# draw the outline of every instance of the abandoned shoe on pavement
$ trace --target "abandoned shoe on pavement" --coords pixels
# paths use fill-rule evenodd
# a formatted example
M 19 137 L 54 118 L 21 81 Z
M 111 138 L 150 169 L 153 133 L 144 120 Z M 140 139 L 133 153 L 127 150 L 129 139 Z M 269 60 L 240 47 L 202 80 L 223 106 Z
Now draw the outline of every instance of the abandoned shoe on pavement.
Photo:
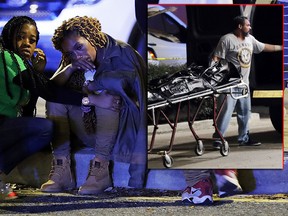
M 109 172 L 109 161 L 105 161 L 99 162 L 95 160 L 97 159 L 93 159 L 90 163 L 90 168 L 88 176 L 85 183 L 79 188 L 78 194 L 83 195 L 96 195 L 102 193 L 107 189 L 112 186 L 112 184 Z
M 49 179 L 46 183 L 42 184 L 41 189 L 39 189 L 43 192 L 55 193 L 60 192 L 67 191 L 71 190 L 75 188 L 75 181 L 71 171 L 71 164 L 70 160 L 66 157 L 55 157 L 52 161 L 52 168 L 49 175 Z

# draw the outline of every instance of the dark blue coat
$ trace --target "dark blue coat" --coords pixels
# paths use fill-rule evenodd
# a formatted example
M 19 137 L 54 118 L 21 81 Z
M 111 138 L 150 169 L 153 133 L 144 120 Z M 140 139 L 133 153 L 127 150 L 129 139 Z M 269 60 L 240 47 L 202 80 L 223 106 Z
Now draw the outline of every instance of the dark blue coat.
M 121 110 L 120 115 L 119 130 L 113 152 L 113 160 L 130 163 L 129 171 L 131 176 L 129 183 L 129 186 L 136 187 L 143 187 L 144 183 L 146 169 L 147 155 L 147 134 L 146 111 L 146 101 L 145 78 L 146 68 L 143 60 L 137 52 L 128 44 L 115 40 L 108 35 L 107 45 L 103 48 L 97 49 L 97 71 L 94 78 L 93 85 L 95 90 L 105 89 L 113 92 L 122 97 L 124 106 Z

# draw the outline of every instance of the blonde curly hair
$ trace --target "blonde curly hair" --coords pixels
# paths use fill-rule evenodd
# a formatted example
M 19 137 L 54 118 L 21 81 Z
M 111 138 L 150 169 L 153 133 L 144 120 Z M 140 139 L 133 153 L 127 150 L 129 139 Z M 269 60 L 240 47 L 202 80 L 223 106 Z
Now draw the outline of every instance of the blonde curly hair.
M 57 28 L 52 38 L 52 41 L 54 46 L 56 50 L 62 51 L 62 47 L 61 46 L 63 41 L 65 37 L 66 36 L 74 32 L 75 32 L 89 41 L 93 47 L 97 48 L 97 47 L 101 48 L 104 47 L 107 41 L 105 34 L 101 31 L 101 24 L 98 19 L 86 16 L 80 17 L 81 16 L 77 16 L 64 21 L 63 21 L 62 25 Z

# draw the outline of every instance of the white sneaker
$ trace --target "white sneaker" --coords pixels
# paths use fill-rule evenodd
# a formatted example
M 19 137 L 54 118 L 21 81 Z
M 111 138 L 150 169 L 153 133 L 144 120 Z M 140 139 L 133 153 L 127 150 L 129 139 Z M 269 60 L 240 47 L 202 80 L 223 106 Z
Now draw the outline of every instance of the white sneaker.
M 189 185 L 182 193 L 182 202 L 190 203 L 198 205 L 200 204 L 204 205 L 208 205 L 213 203 L 213 186 L 212 182 L 210 178 L 208 178 L 200 181 L 191 187 Z

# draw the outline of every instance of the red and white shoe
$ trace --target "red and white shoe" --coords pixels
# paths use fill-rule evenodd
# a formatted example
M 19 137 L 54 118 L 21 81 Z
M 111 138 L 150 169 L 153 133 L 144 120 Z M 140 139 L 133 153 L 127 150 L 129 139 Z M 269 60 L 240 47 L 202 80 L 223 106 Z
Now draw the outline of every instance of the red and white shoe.
M 216 179 L 216 185 L 217 183 L 219 197 L 224 197 L 231 196 L 237 194 L 239 194 L 243 192 L 238 180 L 237 175 L 237 170 L 231 169 L 228 170 L 226 169 L 222 170 L 214 170 L 214 172 Z
M 190 203 L 198 205 L 208 205 L 213 203 L 213 186 L 212 182 L 210 178 L 208 178 L 200 181 L 191 187 L 192 186 L 188 186 L 182 193 L 182 202 Z
M 5 198 L 3 199 L 8 200 L 19 198 L 18 197 L 18 196 L 16 192 L 12 191 L 8 193 L 7 193 Z
M 6 184 L 1 181 L 0 182 L 0 199 L 5 200 L 9 200 L 18 198 L 18 197 L 17 193 L 13 191 L 13 190 L 10 186 L 10 184 Z

